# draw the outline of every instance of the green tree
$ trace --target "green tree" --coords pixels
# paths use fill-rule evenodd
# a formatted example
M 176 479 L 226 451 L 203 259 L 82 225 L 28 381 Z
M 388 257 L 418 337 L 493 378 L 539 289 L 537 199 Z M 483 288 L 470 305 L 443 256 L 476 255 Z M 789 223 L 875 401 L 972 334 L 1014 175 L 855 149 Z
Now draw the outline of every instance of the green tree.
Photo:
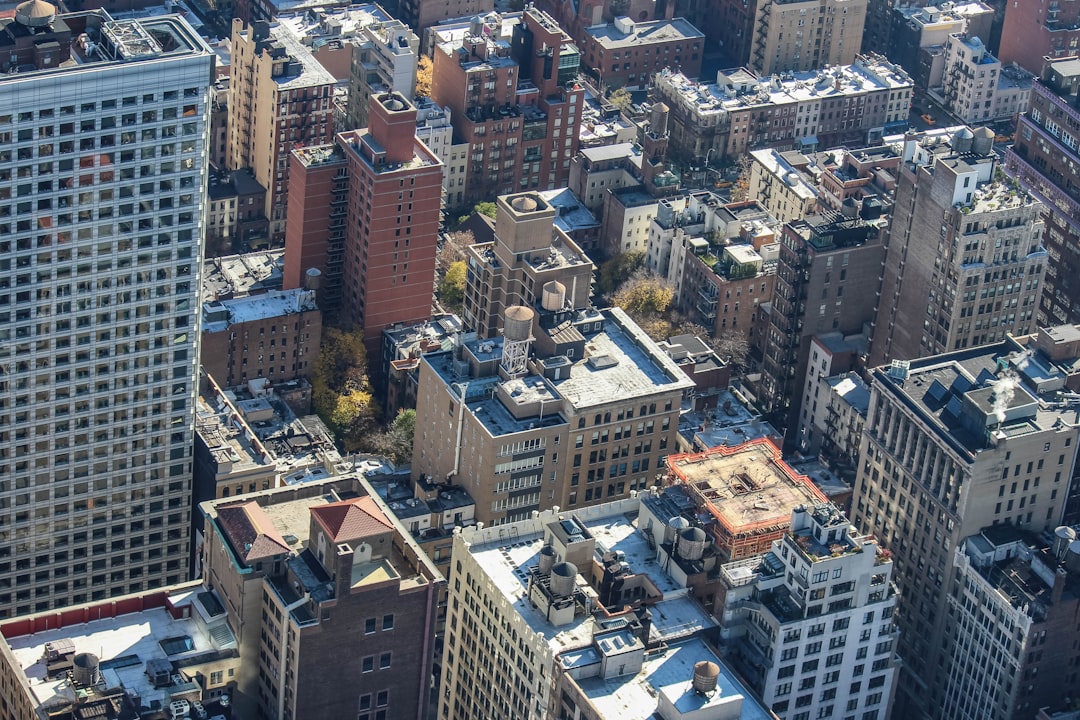
M 621 284 L 630 278 L 644 263 L 645 251 L 635 251 L 620 254 L 602 264 L 600 268 L 597 289 L 602 296 L 611 296 Z
M 416 418 L 416 411 L 412 409 L 404 409 L 399 411 L 397 415 L 385 432 L 380 434 L 375 445 L 376 451 L 388 457 L 397 465 L 411 461 L 414 438 Z
M 438 298 L 443 307 L 449 312 L 460 313 L 462 309 L 462 305 L 466 283 L 466 265 L 463 260 L 451 263 L 437 289 Z
M 313 408 L 347 450 L 354 450 L 362 444 L 364 438 L 372 429 L 378 417 L 378 406 L 373 397 L 366 373 L 366 351 L 363 344 L 363 331 L 359 329 L 348 331 L 328 326 L 323 331 L 322 340 L 311 378 Z
M 490 218 L 495 219 L 497 216 L 497 206 L 495 202 L 489 201 L 478 202 L 474 207 L 474 212 L 475 212 L 485 215 Z

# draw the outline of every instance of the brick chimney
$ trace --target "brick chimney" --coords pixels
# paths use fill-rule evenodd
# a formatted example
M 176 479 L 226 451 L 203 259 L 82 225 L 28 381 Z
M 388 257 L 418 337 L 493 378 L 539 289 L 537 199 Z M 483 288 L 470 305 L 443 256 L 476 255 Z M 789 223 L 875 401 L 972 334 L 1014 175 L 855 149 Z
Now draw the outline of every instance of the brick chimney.
M 390 92 L 373 96 L 371 100 L 368 132 L 385 150 L 385 162 L 390 163 L 398 163 L 412 161 L 414 153 L 417 111 L 411 103 L 399 93 Z

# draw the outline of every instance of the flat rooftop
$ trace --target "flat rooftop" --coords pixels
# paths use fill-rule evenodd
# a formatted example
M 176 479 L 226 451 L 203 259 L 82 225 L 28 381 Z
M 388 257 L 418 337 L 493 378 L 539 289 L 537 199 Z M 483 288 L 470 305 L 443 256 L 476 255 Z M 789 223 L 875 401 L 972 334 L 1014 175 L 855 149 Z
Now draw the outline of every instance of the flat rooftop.
M 615 22 L 587 27 L 585 32 L 605 49 L 615 49 L 625 47 L 639 47 L 643 45 L 699 39 L 704 39 L 703 33 L 687 20 L 683 18 L 632 23 L 631 32 L 625 33 L 618 29 Z
M 748 528 L 789 522 L 793 508 L 826 502 L 826 497 L 809 479 L 797 473 L 781 459 L 779 450 L 769 440 L 756 440 L 734 447 L 718 447 L 699 453 L 668 456 L 667 463 L 674 475 L 692 488 L 707 504 L 713 513 L 730 533 Z
M 227 330 L 231 325 L 285 317 L 296 314 L 318 310 L 315 300 L 315 292 L 298 288 L 289 290 L 277 290 L 241 298 L 229 299 L 203 304 L 203 332 L 221 332 Z
M 270 25 L 270 35 L 273 40 L 281 44 L 290 58 L 300 64 L 300 72 L 296 74 L 280 75 L 273 78 L 280 90 L 289 90 L 326 85 L 333 85 L 337 82 L 334 77 L 313 55 L 310 49 L 297 38 L 289 27 L 283 25 L 275 20 Z
M 283 280 L 282 271 L 284 264 L 284 250 L 274 250 L 206 259 L 203 268 L 202 295 L 204 303 L 216 300 L 221 300 L 267 292 L 272 289 L 281 289 Z
M 741 712 L 737 715 L 714 715 L 718 717 L 736 717 L 740 720 L 766 720 L 772 716 L 704 641 L 694 638 L 672 645 L 662 652 L 647 657 L 641 671 L 634 675 L 624 675 L 605 680 L 599 676 L 578 681 L 578 686 L 602 717 L 611 720 L 659 720 L 661 716 L 656 713 L 659 695 L 666 695 L 682 713 L 703 713 L 703 717 L 714 717 L 713 713 L 730 703 L 741 703 Z M 715 663 L 720 670 L 716 692 L 710 695 L 699 695 L 691 687 L 695 664 L 704 661 Z
M 571 514 L 594 536 L 597 562 L 608 551 L 625 553 L 632 572 L 647 575 L 665 598 L 650 608 L 653 620 L 652 634 L 660 638 L 685 637 L 716 625 L 716 620 L 691 598 L 686 588 L 679 587 L 654 560 L 655 552 L 649 549 L 647 542 L 627 513 L 635 511 L 640 501 L 636 498 L 582 509 Z M 543 546 L 545 524 L 557 521 L 549 513 L 531 522 L 536 531 L 521 535 L 500 535 L 499 528 L 487 528 L 477 531 L 463 530 L 471 543 L 470 551 L 506 599 L 535 633 L 543 633 L 549 646 L 556 652 L 585 647 L 591 643 L 594 624 L 590 615 L 579 614 L 572 623 L 557 627 L 528 599 L 528 571 L 539 564 L 540 551 Z M 577 578 L 578 587 L 587 583 L 580 573 Z
M 66 678 L 48 678 L 44 659 L 47 643 L 73 644 L 76 653 L 86 652 L 96 655 L 101 662 L 100 668 L 104 684 L 110 688 L 122 687 L 138 696 L 144 706 L 151 707 L 154 702 L 163 704 L 169 694 L 178 692 L 177 686 L 155 687 L 145 669 L 149 660 L 165 660 L 182 669 L 184 662 L 202 658 L 210 661 L 216 653 L 235 653 L 237 643 L 226 622 L 224 609 L 217 597 L 198 585 L 189 585 L 170 593 L 165 601 L 174 608 L 191 607 L 190 617 L 175 618 L 164 605 L 34 633 L 5 637 L 37 700 L 43 705 L 76 700 L 76 690 Z

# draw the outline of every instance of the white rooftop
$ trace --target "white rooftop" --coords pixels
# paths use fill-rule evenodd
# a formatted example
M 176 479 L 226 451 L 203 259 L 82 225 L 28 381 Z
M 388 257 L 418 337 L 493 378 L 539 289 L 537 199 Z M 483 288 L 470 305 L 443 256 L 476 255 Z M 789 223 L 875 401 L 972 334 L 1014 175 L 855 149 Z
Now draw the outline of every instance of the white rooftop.
M 542 634 L 555 652 L 586 646 L 591 643 L 593 627 L 591 616 L 578 615 L 571 624 L 555 627 L 528 599 L 528 570 L 539 565 L 539 552 L 544 544 L 544 524 L 557 521 L 549 513 L 534 522 L 535 532 L 523 535 L 499 535 L 500 527 L 465 532 L 472 536 L 470 551 L 495 585 L 535 633 Z M 655 561 L 644 538 L 625 514 L 640 501 L 633 499 L 583 509 L 572 513 L 594 537 L 598 556 L 607 551 L 623 551 L 633 573 L 645 574 L 664 595 L 664 600 L 650 607 L 653 619 L 653 633 L 663 637 L 683 637 L 693 632 L 715 626 L 717 622 L 688 596 L 685 588 L 679 588 Z M 579 587 L 588 583 L 579 573 L 577 580 Z
M 589 678 L 578 682 L 580 689 L 605 720 L 650 720 L 654 719 L 659 697 L 664 694 L 685 717 L 699 717 L 696 713 L 703 713 L 700 717 L 713 717 L 717 709 L 728 703 L 741 701 L 739 720 L 767 720 L 772 716 L 702 640 L 694 638 L 671 646 L 664 652 L 648 657 L 641 671 L 634 675 L 617 676 L 606 680 L 600 677 Z M 714 662 L 720 669 L 716 691 L 708 696 L 695 693 L 691 684 L 695 664 L 702 661 Z
M 201 614 L 206 609 L 193 601 L 204 588 L 197 586 L 171 595 L 168 600 L 176 607 L 192 605 L 191 617 L 176 619 L 163 607 L 67 626 L 52 630 L 6 638 L 18 665 L 23 670 L 32 691 L 40 703 L 76 699 L 75 690 L 67 679 L 50 679 L 46 677 L 46 667 L 43 661 L 46 643 L 72 641 L 76 653 L 91 652 L 99 658 L 104 682 L 110 688 L 123 687 L 130 694 L 138 695 L 142 704 L 150 707 L 155 700 L 163 701 L 171 688 L 155 688 L 146 672 L 146 661 L 157 658 L 176 661 L 223 649 L 236 648 L 236 641 L 226 624 L 223 608 L 215 617 L 213 638 Z M 161 644 L 167 640 L 175 642 L 169 644 L 170 654 Z
M 204 314 L 203 332 L 218 332 L 226 330 L 230 325 L 264 320 L 317 310 L 314 292 L 300 288 L 281 291 L 273 291 L 263 294 L 208 303 L 203 306 Z M 227 312 L 228 320 L 211 319 L 207 314 L 223 308 Z

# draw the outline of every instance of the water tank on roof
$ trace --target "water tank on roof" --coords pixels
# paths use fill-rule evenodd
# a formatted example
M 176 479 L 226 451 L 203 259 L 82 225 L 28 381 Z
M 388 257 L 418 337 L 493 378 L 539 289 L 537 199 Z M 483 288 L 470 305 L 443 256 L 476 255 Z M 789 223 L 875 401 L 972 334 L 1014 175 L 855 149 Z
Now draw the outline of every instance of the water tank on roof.
M 542 573 L 550 573 L 554 565 L 556 555 L 553 547 L 549 545 L 545 545 L 541 550 L 539 554 L 539 571 Z
M 504 338 L 509 341 L 522 341 L 531 339 L 532 325 L 535 313 L 532 309 L 524 306 L 517 305 L 507 308 L 504 315 Z
M 709 661 L 700 661 L 694 664 L 692 685 L 695 692 L 701 694 L 708 694 L 716 690 L 718 683 L 718 679 L 720 672 L 720 668 L 716 663 Z
M 536 211 L 539 206 L 535 198 L 527 195 L 522 195 L 513 199 L 510 204 L 514 209 L 520 213 Z
M 558 597 L 568 597 L 572 595 L 574 590 L 577 573 L 577 568 L 573 563 L 565 562 L 561 562 L 553 566 L 551 570 L 550 581 L 550 587 L 552 594 Z
M 699 528 L 687 528 L 679 532 L 678 554 L 680 558 L 690 561 L 696 561 L 702 558 L 707 539 L 705 532 Z
M 17 23 L 25 27 L 36 28 L 48 27 L 52 22 L 56 14 L 56 7 L 45 0 L 26 0 L 15 7 L 15 19 Z
M 77 653 L 73 659 L 72 676 L 75 683 L 80 686 L 87 687 L 93 686 L 98 682 L 99 676 L 99 660 L 97 656 L 91 653 Z
M 953 134 L 951 146 L 954 151 L 958 153 L 965 153 L 971 151 L 974 137 L 970 129 L 964 127 Z
M 980 155 L 989 155 L 993 150 L 995 135 L 994 131 L 989 128 L 984 126 L 976 129 L 973 134 L 972 151 Z
M 564 307 L 566 290 L 565 285 L 557 281 L 549 281 L 543 285 L 542 294 L 542 306 L 544 310 L 553 311 L 561 310 Z
M 1071 573 L 1080 573 L 1080 540 L 1075 540 L 1069 545 L 1064 562 L 1067 571 Z
M 317 268 L 312 267 L 305 272 L 304 285 L 305 289 L 310 290 L 318 290 L 321 282 L 321 271 Z
M 1065 559 L 1065 555 L 1071 543 L 1077 539 L 1076 533 L 1071 527 L 1065 526 L 1058 526 L 1054 532 L 1054 539 L 1051 551 L 1055 558 L 1061 561 Z

